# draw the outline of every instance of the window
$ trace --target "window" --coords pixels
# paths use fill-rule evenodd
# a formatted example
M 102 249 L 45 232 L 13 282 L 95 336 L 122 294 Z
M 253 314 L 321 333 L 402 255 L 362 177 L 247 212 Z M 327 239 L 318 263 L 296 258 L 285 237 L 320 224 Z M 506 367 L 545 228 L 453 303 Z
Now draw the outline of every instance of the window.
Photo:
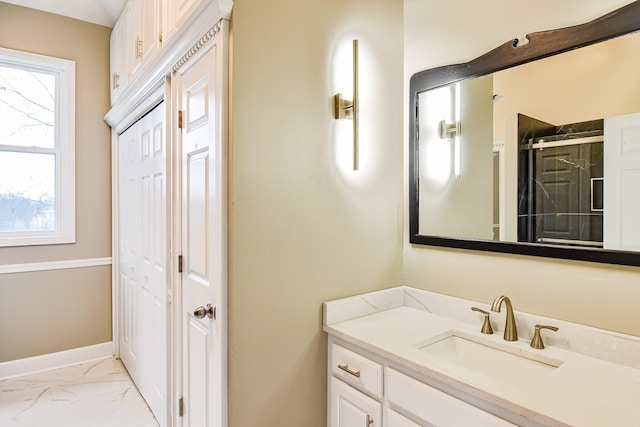
M 75 62 L 61 59 L 0 48 L 0 246 L 12 246 L 69 243 L 75 243 Z

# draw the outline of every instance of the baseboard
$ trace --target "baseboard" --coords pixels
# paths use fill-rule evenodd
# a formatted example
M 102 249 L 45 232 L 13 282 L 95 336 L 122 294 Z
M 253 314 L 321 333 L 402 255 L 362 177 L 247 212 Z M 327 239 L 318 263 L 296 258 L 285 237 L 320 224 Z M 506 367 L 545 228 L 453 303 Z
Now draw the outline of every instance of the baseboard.
M 106 342 L 104 343 L 48 354 L 4 362 L 0 363 L 0 380 L 26 375 L 49 370 L 65 367 L 113 356 L 113 342 Z

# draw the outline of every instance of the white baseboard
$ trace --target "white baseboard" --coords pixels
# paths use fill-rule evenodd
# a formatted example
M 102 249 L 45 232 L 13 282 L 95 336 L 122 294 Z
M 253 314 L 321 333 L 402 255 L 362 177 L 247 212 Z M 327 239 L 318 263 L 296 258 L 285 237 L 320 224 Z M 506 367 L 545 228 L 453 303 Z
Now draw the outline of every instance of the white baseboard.
M 56 369 L 110 357 L 114 354 L 112 341 L 103 343 L 49 354 L 14 360 L 0 363 L 0 380 Z

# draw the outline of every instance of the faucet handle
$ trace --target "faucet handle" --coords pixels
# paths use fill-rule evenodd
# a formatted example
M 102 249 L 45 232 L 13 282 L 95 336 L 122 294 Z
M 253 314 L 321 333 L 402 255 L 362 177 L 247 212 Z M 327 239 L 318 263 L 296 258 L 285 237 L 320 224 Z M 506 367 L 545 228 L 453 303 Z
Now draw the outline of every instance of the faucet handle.
M 558 331 L 558 328 L 554 326 L 542 325 L 535 325 L 535 330 L 534 335 L 530 344 L 530 347 L 537 349 L 544 349 L 545 347 L 541 337 L 540 330 L 541 329 L 548 329 L 554 331 Z
M 493 330 L 489 319 L 490 313 L 477 307 L 472 307 L 471 310 L 479 312 L 483 314 L 484 316 L 484 322 L 481 331 L 484 334 L 493 334 Z

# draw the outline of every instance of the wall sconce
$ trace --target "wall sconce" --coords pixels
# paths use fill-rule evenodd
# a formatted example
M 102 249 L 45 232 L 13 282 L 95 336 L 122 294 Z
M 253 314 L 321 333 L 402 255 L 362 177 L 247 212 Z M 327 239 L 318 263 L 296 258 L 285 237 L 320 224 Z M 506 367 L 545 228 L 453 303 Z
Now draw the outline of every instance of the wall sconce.
M 344 99 L 341 93 L 334 94 L 334 118 L 337 120 L 342 119 L 353 120 L 353 169 L 354 171 L 359 169 L 359 152 L 358 129 L 358 112 L 359 108 L 358 97 L 358 40 L 353 40 L 353 96 L 352 100 Z
M 453 123 L 447 123 L 446 120 L 441 120 L 438 125 L 439 133 L 439 137 L 442 139 L 452 140 L 458 135 L 459 131 L 459 122 Z
M 460 83 L 456 83 L 455 88 L 454 100 L 455 116 L 455 120 L 453 123 L 449 123 L 445 120 L 441 120 L 438 124 L 438 133 L 440 138 L 446 140 L 450 140 L 453 142 L 454 154 L 454 173 L 456 178 L 460 177 L 461 171 L 461 149 L 460 145 L 461 125 L 461 96 Z

